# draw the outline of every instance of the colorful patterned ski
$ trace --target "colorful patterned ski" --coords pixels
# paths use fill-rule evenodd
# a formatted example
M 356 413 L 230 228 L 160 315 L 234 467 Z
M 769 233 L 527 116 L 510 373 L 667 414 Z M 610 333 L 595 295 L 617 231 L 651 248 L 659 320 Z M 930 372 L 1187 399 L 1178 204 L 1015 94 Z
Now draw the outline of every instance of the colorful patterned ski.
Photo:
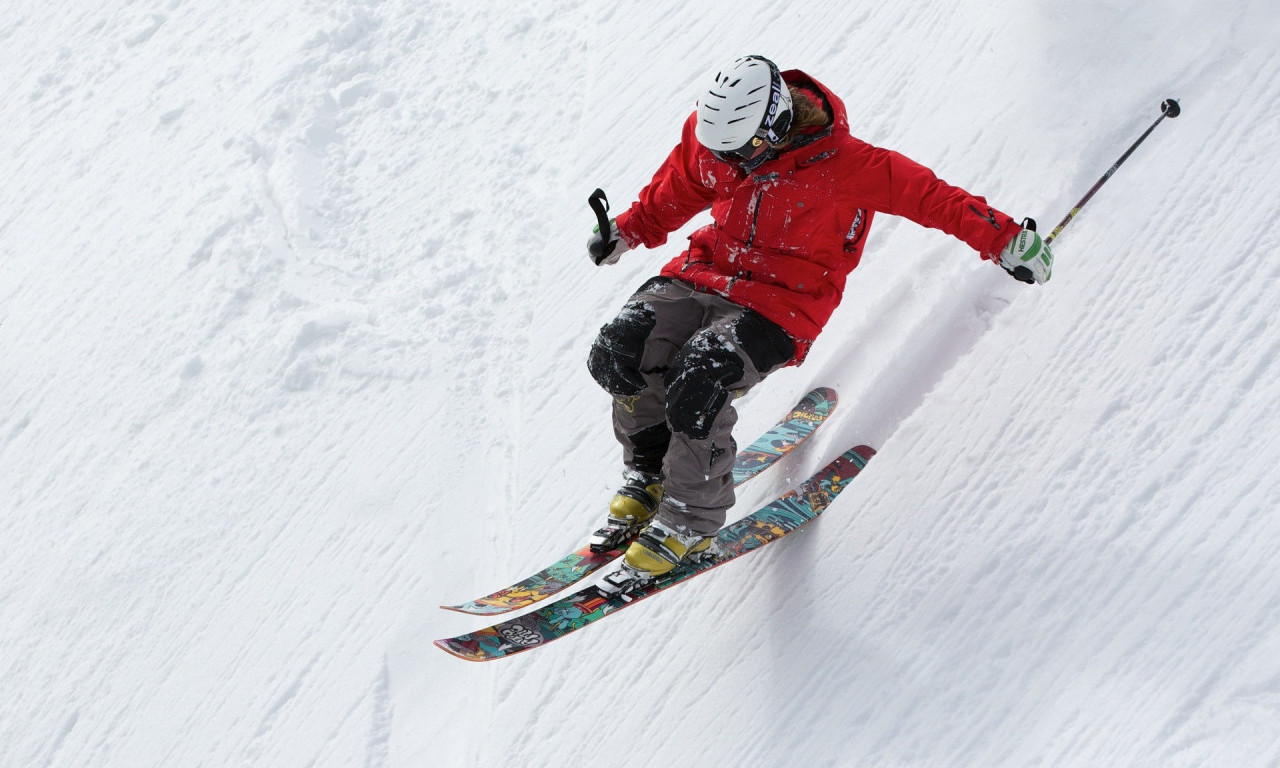
M 609 595 L 593 584 L 540 609 L 472 633 L 435 641 L 435 645 L 449 653 L 469 661 L 486 661 L 514 655 L 549 643 L 654 594 L 757 549 L 790 533 L 820 515 L 837 495 L 865 466 L 876 451 L 866 446 L 858 446 L 844 453 L 798 488 L 750 515 L 724 528 L 717 534 L 711 557 L 696 563 L 680 566 L 670 573 L 626 595 Z
M 477 615 L 499 614 L 522 608 L 554 595 L 613 561 L 625 551 L 625 546 L 603 553 L 594 553 L 585 545 L 545 569 L 511 586 L 484 597 L 458 605 L 441 607 L 450 610 Z M 807 393 L 789 413 L 772 428 L 736 456 L 733 473 L 735 487 L 758 474 L 804 442 L 825 420 L 835 408 L 838 396 L 833 389 L 822 387 Z

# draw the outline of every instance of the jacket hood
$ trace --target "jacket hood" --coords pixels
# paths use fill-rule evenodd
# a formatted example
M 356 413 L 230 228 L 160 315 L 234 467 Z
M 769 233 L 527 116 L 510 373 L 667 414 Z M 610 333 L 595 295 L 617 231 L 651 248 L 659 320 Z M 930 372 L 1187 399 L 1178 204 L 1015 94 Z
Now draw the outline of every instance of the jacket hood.
M 809 75 L 799 70 L 787 70 L 782 73 L 782 77 L 787 84 L 816 93 L 821 96 L 833 117 L 832 133 L 850 133 L 846 107 L 843 101 L 824 85 Z

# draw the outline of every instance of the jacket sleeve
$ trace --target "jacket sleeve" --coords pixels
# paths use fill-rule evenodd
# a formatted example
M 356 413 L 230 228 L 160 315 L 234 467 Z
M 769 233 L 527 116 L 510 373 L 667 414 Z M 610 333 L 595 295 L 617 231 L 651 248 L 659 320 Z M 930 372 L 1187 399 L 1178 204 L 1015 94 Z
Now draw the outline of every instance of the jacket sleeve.
M 1000 251 L 1021 228 L 1010 216 L 991 207 L 985 199 L 942 181 L 929 169 L 897 152 L 868 146 L 873 156 L 870 166 L 875 169 L 874 185 L 880 192 L 879 208 L 885 212 L 907 218 L 923 226 L 940 230 L 965 242 L 985 259 L 997 259 Z
M 629 209 L 616 217 L 619 232 L 633 247 L 640 244 L 651 248 L 665 244 L 668 235 L 683 226 L 698 213 L 710 206 L 715 196 L 714 188 L 705 186 L 699 172 L 698 154 L 707 151 L 699 145 L 694 134 L 696 116 L 695 112 L 685 121 L 680 143 L 674 148 Z

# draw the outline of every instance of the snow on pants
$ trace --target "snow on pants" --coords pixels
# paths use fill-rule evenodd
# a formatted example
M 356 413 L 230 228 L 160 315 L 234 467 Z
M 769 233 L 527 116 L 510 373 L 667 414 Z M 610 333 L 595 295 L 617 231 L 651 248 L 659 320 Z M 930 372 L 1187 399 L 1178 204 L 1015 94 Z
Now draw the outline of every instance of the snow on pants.
M 756 312 L 672 278 L 658 277 L 649 280 L 631 297 L 616 318 L 603 327 L 589 354 L 589 370 L 598 383 L 614 397 L 612 412 L 615 433 L 624 450 L 624 462 L 629 469 L 664 476 L 665 495 L 656 518 L 664 524 L 690 533 L 709 534 L 721 527 L 734 500 L 732 468 L 737 446 L 731 434 L 738 417 L 731 401 L 792 360 L 796 345 L 780 327 Z

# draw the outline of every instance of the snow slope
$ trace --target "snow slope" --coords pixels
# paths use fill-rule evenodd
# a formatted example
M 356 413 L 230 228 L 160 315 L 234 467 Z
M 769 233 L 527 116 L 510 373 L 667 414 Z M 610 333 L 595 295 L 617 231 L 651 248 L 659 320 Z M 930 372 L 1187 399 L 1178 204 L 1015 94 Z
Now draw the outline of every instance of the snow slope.
M 879 4 L 750 2 L 469 2 L 140 2 L 19 4 L 0 20 L 0 136 L 0 680 L 0 766 L 533 766 L 686 762 L 702 766 L 1280 766 L 1280 323 L 1280 224 L 1280 14 L 1270 2 L 888 2 Z M 858 441 L 880 454 L 826 516 L 805 533 L 544 649 L 502 663 L 466 665 L 429 644 L 486 623 L 435 608 L 486 593 L 549 562 L 591 530 L 618 477 L 607 404 L 583 364 L 593 332 L 682 241 L 598 271 L 583 256 L 594 186 L 625 207 L 669 149 L 707 69 L 749 51 L 807 70 L 846 96 L 856 134 L 907 153 L 1007 211 L 1050 227 L 1157 115 L 1162 98 L 1181 98 L 1185 114 L 1162 125 L 1066 231 L 1051 284 L 1025 288 L 941 234 L 883 217 L 828 329 L 804 367 L 778 373 L 740 403 L 742 436 L 761 430 L 812 384 L 838 387 L 842 406 L 804 453 L 743 491 L 744 513 Z

